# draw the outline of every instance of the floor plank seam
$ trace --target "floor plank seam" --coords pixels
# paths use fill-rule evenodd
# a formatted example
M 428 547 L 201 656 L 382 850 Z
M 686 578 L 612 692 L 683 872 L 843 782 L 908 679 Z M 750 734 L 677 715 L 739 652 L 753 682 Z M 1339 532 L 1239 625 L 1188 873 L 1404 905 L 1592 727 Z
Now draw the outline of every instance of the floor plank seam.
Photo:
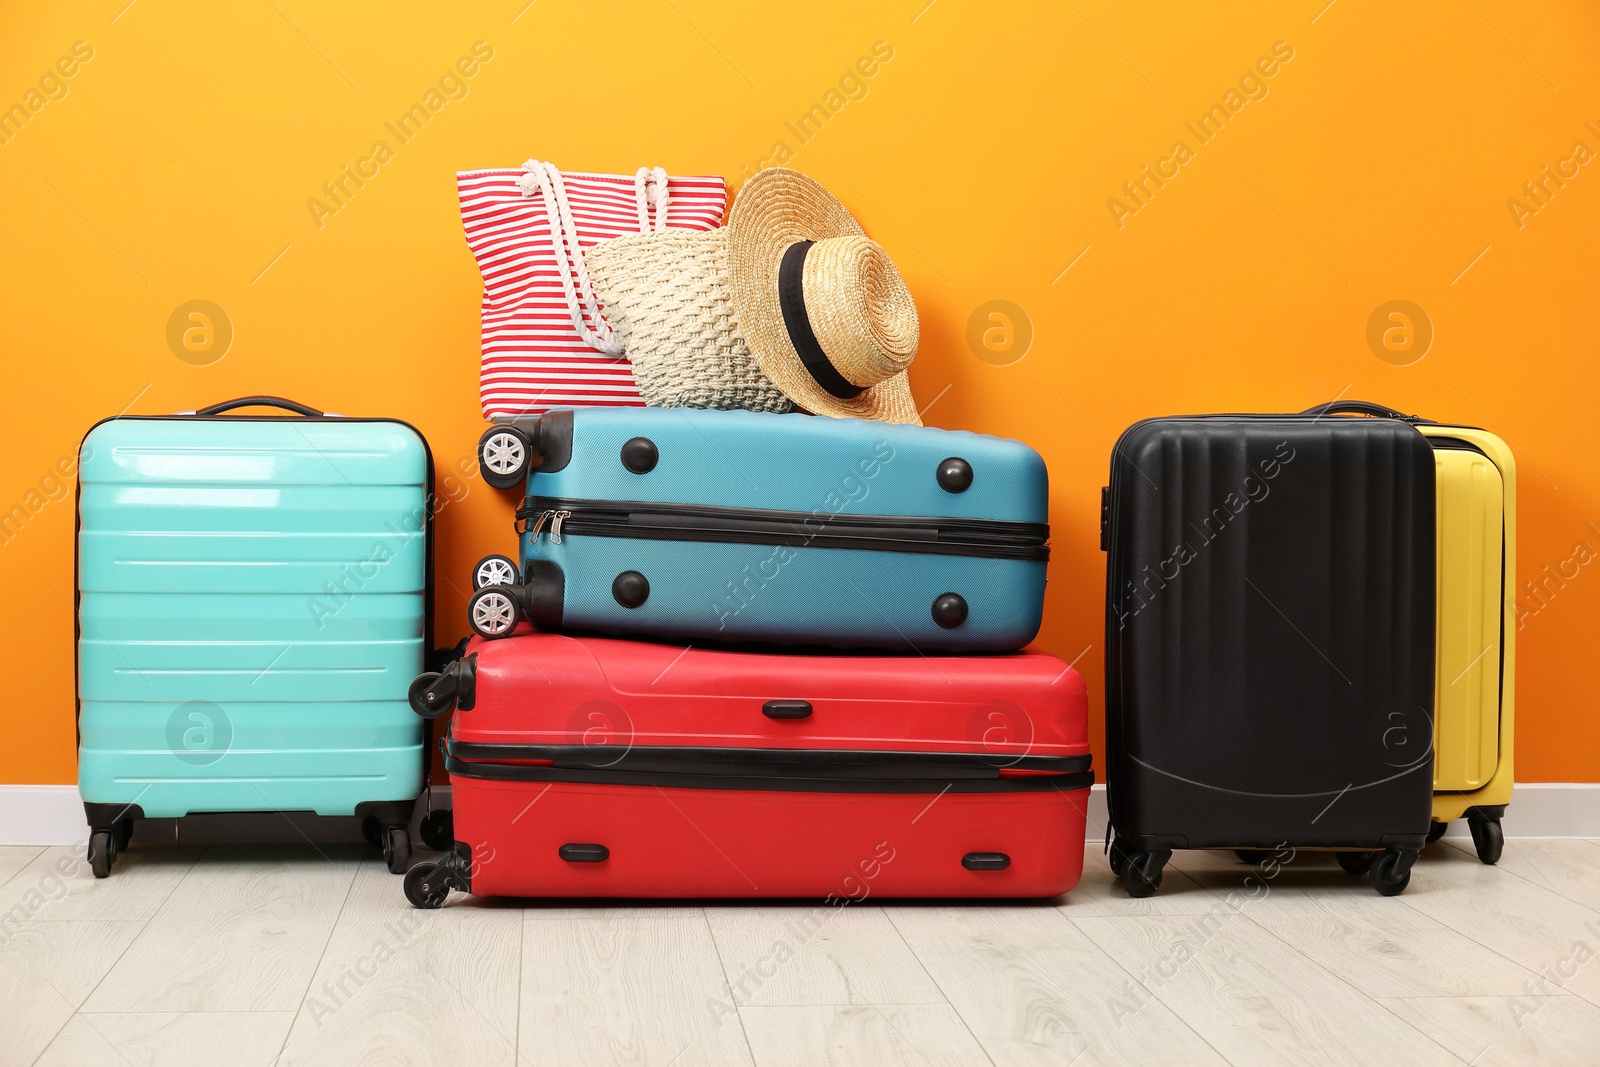
M 1395 899 L 1416 913 L 1431 920 L 1463 937 L 1489 952 L 1535 975 L 1539 973 L 1527 964 L 1509 956 L 1490 945 L 1471 932 L 1456 929 L 1435 916 L 1429 915 L 1424 908 L 1427 899 L 1426 894 L 1418 898 L 1403 894 Z M 1600 918 L 1600 913 L 1530 880 L 1516 876 L 1513 872 L 1506 870 L 1501 874 L 1512 877 L 1534 889 L 1541 891 L 1578 906 Z M 1477 856 L 1469 853 L 1475 863 Z
M 702 906 L 700 917 L 722 970 L 729 1003 L 735 1006 L 735 1015 L 739 1021 L 741 1034 L 749 1062 L 753 1065 L 758 1065 L 754 1046 L 750 1041 L 742 1013 L 745 1006 L 739 1004 L 734 995 L 733 979 L 730 975 L 724 958 L 712 927 L 709 915 Z M 674 1062 L 682 1056 L 682 1051 L 674 1058 Z
M 316 961 L 309 973 L 300 1003 L 295 1008 L 277 1053 L 272 1062 L 275 1067 L 279 1064 L 285 1052 L 296 1025 L 314 986 L 315 980 L 342 919 L 360 873 L 360 862 L 366 857 L 364 852 L 352 866 L 350 878 L 346 888 L 346 895 L 341 901 L 340 907 L 329 927 L 328 932 Z
M 516 993 L 513 1001 L 515 1008 L 513 1044 L 514 1059 L 520 1062 L 523 1058 L 520 1046 L 520 1026 L 522 1015 L 522 987 L 524 963 L 527 946 L 527 920 L 525 916 L 517 922 L 518 937 Z
M 992 1067 L 997 1067 L 994 1056 L 972 1028 L 971 1023 L 954 1003 L 900 929 L 891 913 L 880 906 L 877 910 L 882 914 L 935 989 L 939 992 L 945 1003 L 967 1031 L 976 1045 L 983 1053 Z
M 148 928 L 184 882 L 191 876 L 209 850 L 210 846 L 204 846 L 161 900 L 143 921 L 138 932 L 127 943 L 117 957 L 105 970 L 95 984 L 73 1007 L 72 1013 L 43 1046 L 34 1063 L 43 1057 L 71 1022 L 83 1015 L 82 1005 L 89 1002 L 97 991 L 131 949 L 147 932 Z M 85 1024 L 98 1031 L 89 1020 L 85 1019 Z
M 1339 973 L 1317 962 L 1298 947 L 1279 935 L 1271 929 L 1256 921 L 1241 909 L 1241 916 L 1255 928 L 1281 944 L 1312 967 L 1342 984 L 1359 998 L 1397 1019 L 1409 1029 L 1440 1049 L 1447 1055 L 1460 1059 L 1457 1055 L 1436 1039 L 1409 1021 L 1402 1018 L 1381 1003 L 1379 999 L 1362 990 Z
M 1175 1022 L 1190 1033 L 1196 1041 L 1208 1048 L 1223 1064 L 1231 1064 L 1231 1060 L 1225 1055 L 1206 1037 L 1193 1026 L 1170 1004 L 1140 979 L 1139 975 L 1106 950 L 1060 908 L 1053 908 L 1057 915 L 1075 931 L 1085 944 L 1107 960 L 1164 1007 Z M 1145 918 L 1151 916 L 1126 916 L 1126 918 Z M 1109 916 L 1104 918 L 1124 918 L 1124 916 Z M 1204 892 L 1211 892 L 1200 887 Z
M 9 876 L 0 880 L 0 891 L 9 886 L 11 882 L 17 878 L 45 852 L 46 847 L 41 846 L 31 855 L 26 857 L 25 861 Z M 22 848 L 31 846 L 18 846 Z
M 1528 884 L 1552 893 L 1592 912 L 1600 915 L 1600 910 L 1588 902 L 1568 894 L 1558 887 L 1559 880 L 1547 878 L 1546 883 L 1541 883 L 1518 873 L 1512 869 L 1495 864 L 1493 868 Z M 1475 852 L 1466 848 L 1454 841 L 1445 842 L 1472 859 L 1477 860 Z M 1522 858 L 1537 868 L 1539 864 L 1524 852 Z M 1516 850 L 1517 843 L 1514 839 L 1507 842 L 1508 847 Z M 1583 844 L 1594 844 L 1585 838 Z

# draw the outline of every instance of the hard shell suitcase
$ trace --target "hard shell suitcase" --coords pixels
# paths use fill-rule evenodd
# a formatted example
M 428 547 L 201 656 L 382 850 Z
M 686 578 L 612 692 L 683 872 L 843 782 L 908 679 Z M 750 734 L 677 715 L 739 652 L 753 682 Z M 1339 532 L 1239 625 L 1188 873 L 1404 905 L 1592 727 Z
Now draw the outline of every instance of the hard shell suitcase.
M 398 420 L 337 417 L 275 397 L 249 397 L 174 416 L 123 416 L 97 423 L 81 444 L 77 545 L 79 786 L 92 832 L 88 856 L 95 875 L 105 877 L 137 818 L 167 818 L 202 812 L 293 811 L 363 817 L 368 837 L 381 844 L 392 870 L 404 870 L 410 854 L 408 825 L 424 779 L 424 729 L 406 702 L 407 686 L 423 666 L 428 634 L 427 596 L 431 575 L 431 458 L 422 435 Z M 298 413 L 294 417 L 227 414 L 270 405 Z
M 469 606 L 470 623 L 480 636 L 503 637 L 525 616 L 540 630 L 577 629 L 694 641 L 755 642 L 932 651 L 1011 651 L 1030 642 L 1040 626 L 1048 549 L 1046 468 L 1038 453 L 1018 442 L 964 432 L 804 415 L 680 409 L 581 409 L 550 412 L 524 429 L 494 427 L 484 437 L 483 469 L 514 479 L 532 465 L 519 522 L 523 587 L 478 590 Z
M 1080 876 L 1090 771 L 1083 679 L 1062 661 L 1040 652 L 981 657 L 818 655 L 699 649 L 652 642 L 528 633 L 499 642 L 473 638 L 459 662 L 416 679 L 412 706 L 428 718 L 456 709 L 444 747 L 451 776 L 456 846 L 438 863 L 418 864 L 406 877 L 407 897 L 418 907 L 438 907 L 452 889 L 483 895 L 602 897 L 910 897 L 1046 897 L 1067 891 Z
M 1151 419 L 1127 429 L 1113 449 L 1110 484 L 1104 495 L 1102 547 L 1107 549 L 1107 754 L 1112 864 L 1131 895 L 1144 896 L 1159 887 L 1162 866 L 1175 848 L 1271 849 L 1284 846 L 1338 849 L 1347 870 L 1368 872 L 1379 893 L 1401 892 L 1428 828 L 1431 796 L 1435 573 L 1434 456 L 1425 438 L 1404 421 L 1298 415 L 1221 415 Z
M 1515 459 L 1509 447 L 1496 434 L 1474 427 L 1437 423 L 1365 402 L 1348 401 L 1319 406 L 1313 413 L 1348 413 L 1403 419 L 1415 425 L 1433 447 L 1436 470 L 1437 556 L 1437 646 L 1433 823 L 1428 840 L 1442 836 L 1451 820 L 1466 816 L 1480 860 L 1497 863 L 1504 842 L 1500 823 L 1513 788 L 1514 660 L 1517 613 L 1515 571 Z

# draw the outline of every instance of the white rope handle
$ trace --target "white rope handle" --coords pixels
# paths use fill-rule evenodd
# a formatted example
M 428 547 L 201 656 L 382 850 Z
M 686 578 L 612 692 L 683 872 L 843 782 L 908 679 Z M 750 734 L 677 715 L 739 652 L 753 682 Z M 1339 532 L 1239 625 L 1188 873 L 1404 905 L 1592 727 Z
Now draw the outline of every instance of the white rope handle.
M 553 164 L 530 159 L 523 164 L 524 174 L 517 180 L 523 195 L 530 197 L 537 192 L 544 196 L 550 225 L 552 246 L 573 326 L 585 343 L 609 356 L 620 357 L 624 351 L 622 344 L 602 315 L 585 266 L 577 231 L 559 169 Z M 586 319 L 586 314 L 596 324 L 593 330 Z M 642 183 L 636 177 L 636 187 Z M 662 189 L 665 184 L 663 171 Z
M 666 230 L 666 214 L 670 199 L 667 172 L 660 166 L 653 168 L 640 167 L 635 175 L 635 187 L 640 233 Z M 649 221 L 652 209 L 654 213 L 654 225 Z

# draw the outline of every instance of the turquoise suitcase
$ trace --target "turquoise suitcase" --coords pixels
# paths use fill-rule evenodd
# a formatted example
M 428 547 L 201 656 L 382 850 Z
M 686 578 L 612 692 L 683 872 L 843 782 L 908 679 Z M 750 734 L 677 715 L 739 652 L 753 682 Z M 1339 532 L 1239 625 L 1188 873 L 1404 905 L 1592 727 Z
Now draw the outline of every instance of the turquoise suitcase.
M 468 624 L 486 640 L 509 635 L 524 618 L 540 630 L 579 630 L 680 641 L 850 647 L 926 653 L 1007 652 L 1032 642 L 1042 621 L 1048 555 L 1048 475 L 1043 457 L 1022 442 L 973 433 L 855 419 L 738 411 L 612 407 L 550 410 L 535 421 L 492 426 L 480 442 L 480 467 L 491 486 L 526 475 L 526 496 L 518 513 L 522 558 L 488 557 L 475 569 Z
M 298 812 L 361 817 L 369 840 L 381 845 L 391 871 L 403 872 L 410 856 L 409 822 L 425 780 L 425 734 L 407 699 L 408 684 L 424 667 L 430 627 L 432 464 L 427 444 L 416 430 L 398 420 L 342 418 L 274 397 L 248 397 L 173 416 L 112 418 L 92 427 L 80 447 L 77 538 L 79 786 L 91 831 L 88 859 L 96 877 L 105 877 L 137 818 L 169 818 L 204 812 Z M 265 405 L 287 409 L 293 416 L 224 414 Z

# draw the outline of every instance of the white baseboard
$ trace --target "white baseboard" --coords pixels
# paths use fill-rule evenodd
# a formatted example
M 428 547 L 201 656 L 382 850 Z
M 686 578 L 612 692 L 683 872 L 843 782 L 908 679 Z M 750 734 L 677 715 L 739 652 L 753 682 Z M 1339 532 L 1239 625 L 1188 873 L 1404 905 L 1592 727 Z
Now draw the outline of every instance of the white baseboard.
M 1504 822 L 1506 836 L 1513 838 L 1600 838 L 1600 783 L 1518 783 Z M 88 833 L 78 789 L 70 785 L 0 785 L 0 845 L 75 845 L 87 842 Z M 240 840 L 275 842 L 360 840 L 355 819 L 318 819 L 255 814 L 195 816 L 184 821 L 179 832 L 188 843 Z M 1095 785 L 1091 793 L 1086 839 L 1095 842 L 1103 840 L 1107 818 L 1104 785 Z M 155 825 L 140 831 L 140 838 L 170 833 L 171 820 L 150 820 Z M 451 793 L 448 786 L 433 789 L 433 806 L 449 807 Z M 1464 821 L 1452 825 L 1448 837 L 1468 836 Z M 417 819 L 423 814 L 424 804 L 418 804 Z

